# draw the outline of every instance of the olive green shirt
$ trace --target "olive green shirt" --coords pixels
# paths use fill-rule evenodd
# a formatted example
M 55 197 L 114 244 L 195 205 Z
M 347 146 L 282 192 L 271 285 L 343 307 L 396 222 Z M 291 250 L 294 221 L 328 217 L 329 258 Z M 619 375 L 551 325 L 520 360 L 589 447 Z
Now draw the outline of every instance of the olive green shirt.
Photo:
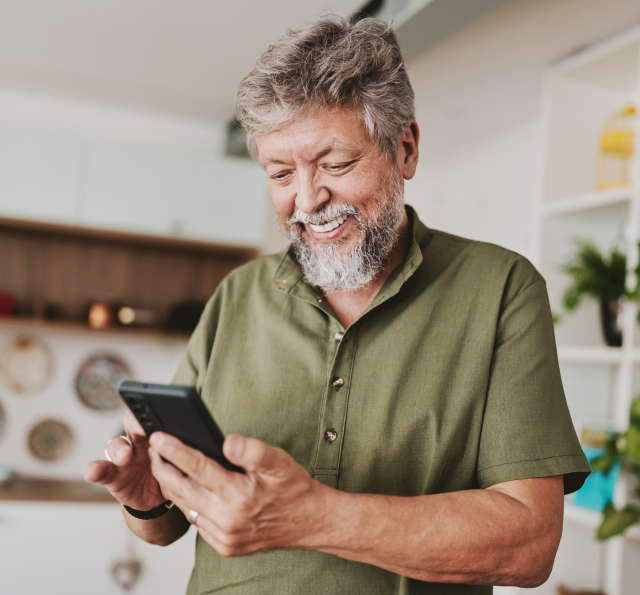
M 408 207 L 414 237 L 403 263 L 394 270 L 373 302 L 347 330 L 343 328 L 317 288 L 307 283 L 291 252 L 262 257 L 230 273 L 208 303 L 174 383 L 196 386 L 224 433 L 237 432 L 285 449 L 320 482 L 346 492 L 414 496 L 480 488 L 511 480 L 564 474 L 566 493 L 579 489 L 590 470 L 575 434 L 564 397 L 545 282 L 527 259 L 494 245 L 468 240 L 426 228 Z M 476 595 L 491 593 L 491 587 L 428 583 L 396 575 L 380 568 L 313 551 L 287 550 L 229 559 L 221 557 L 198 536 L 195 567 L 187 593 L 367 595 L 385 594 Z

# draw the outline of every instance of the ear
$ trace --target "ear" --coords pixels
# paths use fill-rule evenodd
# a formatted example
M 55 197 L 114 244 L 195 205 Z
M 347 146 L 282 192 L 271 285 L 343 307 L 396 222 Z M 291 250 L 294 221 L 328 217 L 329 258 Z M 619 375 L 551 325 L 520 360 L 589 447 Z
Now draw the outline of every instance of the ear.
M 412 120 L 404 130 L 398 142 L 397 155 L 397 165 L 405 180 L 410 180 L 415 174 L 417 166 L 419 154 L 418 148 L 420 133 L 418 125 L 416 121 Z

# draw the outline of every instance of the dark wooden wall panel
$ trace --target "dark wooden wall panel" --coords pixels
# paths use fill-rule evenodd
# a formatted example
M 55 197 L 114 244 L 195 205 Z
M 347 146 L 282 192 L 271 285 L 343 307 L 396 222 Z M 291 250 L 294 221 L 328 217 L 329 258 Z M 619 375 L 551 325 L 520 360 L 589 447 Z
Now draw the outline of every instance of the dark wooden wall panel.
M 67 318 L 79 318 L 90 302 L 99 301 L 152 309 L 164 316 L 173 304 L 188 301 L 207 301 L 222 279 L 234 268 L 256 256 L 257 252 L 251 249 L 111 233 L 49 225 L 35 226 L 26 222 L 22 227 L 14 221 L 0 220 L 0 292 L 14 293 L 21 302 L 44 301 L 58 304 Z

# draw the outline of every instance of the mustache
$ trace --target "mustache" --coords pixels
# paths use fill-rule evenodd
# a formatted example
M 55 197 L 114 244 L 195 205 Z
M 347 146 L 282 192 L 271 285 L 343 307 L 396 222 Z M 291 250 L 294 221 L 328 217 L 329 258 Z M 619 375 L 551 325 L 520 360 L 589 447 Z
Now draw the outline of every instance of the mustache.
M 341 215 L 352 215 L 360 222 L 361 216 L 359 209 L 353 205 L 349 204 L 330 204 L 320 211 L 313 213 L 305 213 L 298 209 L 293 214 L 287 221 L 287 225 L 297 224 L 295 223 L 304 224 L 323 225 L 335 219 Z

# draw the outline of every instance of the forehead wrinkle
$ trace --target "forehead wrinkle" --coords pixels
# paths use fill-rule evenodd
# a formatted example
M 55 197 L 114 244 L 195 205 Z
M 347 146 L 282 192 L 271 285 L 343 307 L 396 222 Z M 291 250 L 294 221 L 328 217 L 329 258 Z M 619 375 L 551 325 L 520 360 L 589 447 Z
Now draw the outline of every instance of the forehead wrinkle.
M 370 144 L 374 144 L 366 130 L 355 114 L 348 110 L 337 110 L 335 111 L 324 111 L 295 120 L 283 129 L 256 136 L 256 142 L 262 146 L 260 162 L 263 167 L 270 165 L 291 165 L 292 160 L 307 164 L 313 163 L 334 150 L 362 154 L 370 149 Z

